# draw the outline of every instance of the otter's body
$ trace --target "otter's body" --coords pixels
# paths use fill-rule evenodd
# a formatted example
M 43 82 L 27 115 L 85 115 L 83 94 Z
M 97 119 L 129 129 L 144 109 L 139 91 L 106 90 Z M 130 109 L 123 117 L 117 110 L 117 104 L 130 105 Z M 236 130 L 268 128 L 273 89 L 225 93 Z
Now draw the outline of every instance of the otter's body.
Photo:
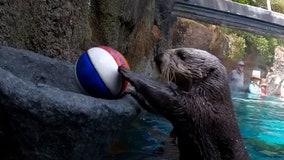
M 145 109 L 163 116 L 171 122 L 173 126 L 178 140 L 178 144 L 180 155 L 180 160 L 187 160 L 191 159 L 198 160 L 246 160 L 248 157 L 240 131 L 235 116 L 231 100 L 227 79 L 226 70 L 216 57 L 205 51 L 189 48 L 180 48 L 176 49 L 167 50 L 163 53 L 157 56 L 156 61 L 162 75 L 170 81 L 176 84 L 176 88 L 153 81 L 139 74 L 133 72 L 123 67 L 119 67 L 119 72 L 134 86 L 136 91 L 133 95 L 141 105 Z

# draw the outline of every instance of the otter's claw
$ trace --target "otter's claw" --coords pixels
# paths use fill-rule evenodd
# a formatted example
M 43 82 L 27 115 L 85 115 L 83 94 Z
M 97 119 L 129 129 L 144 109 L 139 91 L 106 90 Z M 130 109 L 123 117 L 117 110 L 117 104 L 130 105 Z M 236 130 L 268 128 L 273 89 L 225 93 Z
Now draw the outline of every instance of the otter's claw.
M 121 66 L 118 68 L 118 72 L 121 73 L 122 77 L 132 84 L 136 89 L 137 85 L 144 81 L 144 82 L 147 81 L 147 78 L 144 76 L 134 72 L 129 69 L 124 67 L 125 66 Z
M 127 80 L 129 80 L 129 76 L 130 70 L 127 68 L 123 66 L 119 66 L 118 71 L 123 77 L 124 78 Z

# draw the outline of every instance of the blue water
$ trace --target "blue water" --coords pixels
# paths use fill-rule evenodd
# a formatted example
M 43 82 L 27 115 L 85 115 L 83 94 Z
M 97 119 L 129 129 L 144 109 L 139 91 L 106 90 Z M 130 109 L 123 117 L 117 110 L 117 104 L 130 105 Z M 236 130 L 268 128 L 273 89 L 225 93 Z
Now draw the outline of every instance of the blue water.
M 249 97 L 246 95 L 241 95 L 241 96 L 232 98 L 234 107 L 241 133 L 245 141 L 245 145 L 251 160 L 284 160 L 284 102 L 273 97 Z M 114 160 L 169 160 L 174 157 L 166 157 L 161 155 L 164 145 L 164 141 L 168 140 L 169 134 L 172 128 L 172 127 L 168 121 L 161 117 L 147 113 L 144 113 L 127 128 L 118 142 L 117 145 L 119 149 L 113 149 L 112 152 L 107 159 Z
M 260 99 L 249 99 L 245 97 L 240 97 L 238 98 L 233 98 L 233 102 L 240 129 L 243 137 L 245 140 L 245 144 L 248 152 L 252 160 L 284 160 L 284 101 L 281 101 L 273 97 L 264 97 Z

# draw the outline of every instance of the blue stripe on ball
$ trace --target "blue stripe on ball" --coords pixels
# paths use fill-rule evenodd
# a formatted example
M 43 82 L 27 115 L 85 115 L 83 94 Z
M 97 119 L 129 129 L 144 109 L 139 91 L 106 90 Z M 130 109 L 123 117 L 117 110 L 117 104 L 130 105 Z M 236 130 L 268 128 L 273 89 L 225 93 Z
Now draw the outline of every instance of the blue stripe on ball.
M 118 70 L 118 66 L 116 61 L 112 55 L 111 54 L 111 53 L 106 50 L 102 48 L 96 47 L 89 49 L 87 52 L 89 59 L 90 57 L 91 62 L 96 70 L 101 79 L 113 95 L 117 95 L 119 94 L 121 89 L 122 83 L 121 75 L 119 75 Z
M 113 95 L 112 94 L 100 77 L 98 73 L 91 62 L 91 61 L 87 53 L 88 52 L 84 52 L 78 60 L 76 66 L 76 72 L 78 80 L 83 88 L 91 95 L 96 97 L 107 98 L 105 97 L 110 97 Z

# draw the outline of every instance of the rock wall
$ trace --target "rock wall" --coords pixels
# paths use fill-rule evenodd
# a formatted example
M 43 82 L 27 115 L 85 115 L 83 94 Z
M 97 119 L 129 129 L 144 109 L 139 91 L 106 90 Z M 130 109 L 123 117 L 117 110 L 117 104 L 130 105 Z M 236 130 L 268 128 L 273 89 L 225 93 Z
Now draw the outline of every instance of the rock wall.
M 145 1 L 139 0 L 92 0 L 88 1 L 70 0 L 59 0 L 55 1 L 45 0 L 40 1 L 34 0 L 11 0 L 0 2 L 0 45 L 30 50 L 39 53 L 49 56 L 74 62 L 82 52 L 95 44 L 106 45 L 111 46 L 124 54 L 133 68 L 140 69 L 136 64 L 140 64 L 140 68 L 144 68 L 147 60 L 152 53 L 160 51 L 162 49 L 167 48 L 169 40 L 169 11 L 173 0 L 149 0 Z M 144 62 L 140 63 L 143 58 Z
M 148 1 L 134 0 L 130 1 L 124 0 L 97 0 L 92 3 L 91 13 L 92 12 L 91 24 L 93 31 L 93 40 L 98 43 L 111 46 L 117 49 L 125 55 L 132 69 L 145 72 L 145 70 L 151 61 L 153 54 L 157 53 L 165 48 L 169 48 L 170 42 L 170 17 L 169 13 L 172 2 L 172 0 L 146 0 Z
M 284 99 L 284 82 L 283 84 L 284 77 L 283 72 L 284 74 L 284 47 L 282 47 L 278 46 L 275 50 L 275 54 L 274 58 L 273 65 L 270 69 L 268 73 L 266 78 L 268 83 L 267 94 L 270 95 L 278 97 L 282 99 Z
M 193 20 L 181 18 L 178 18 L 177 22 L 173 30 L 173 38 L 172 43 L 174 48 L 179 47 L 191 47 L 200 49 L 205 50 L 215 55 L 221 59 L 224 59 L 229 60 L 224 56 L 227 51 L 228 51 L 229 41 L 226 37 L 226 35 L 222 34 L 220 29 L 217 26 L 208 24 L 200 23 Z
M 89 10 L 89 5 L 88 1 L 68 0 L 58 0 L 54 1 L 48 0 L 8 0 L 4 1 L 1 1 L 0 6 L 0 45 L 3 45 L 18 48 L 26 49 L 41 53 L 50 57 L 56 57 L 67 60 L 74 61 L 82 51 L 84 44 L 90 40 L 91 32 L 88 20 Z

